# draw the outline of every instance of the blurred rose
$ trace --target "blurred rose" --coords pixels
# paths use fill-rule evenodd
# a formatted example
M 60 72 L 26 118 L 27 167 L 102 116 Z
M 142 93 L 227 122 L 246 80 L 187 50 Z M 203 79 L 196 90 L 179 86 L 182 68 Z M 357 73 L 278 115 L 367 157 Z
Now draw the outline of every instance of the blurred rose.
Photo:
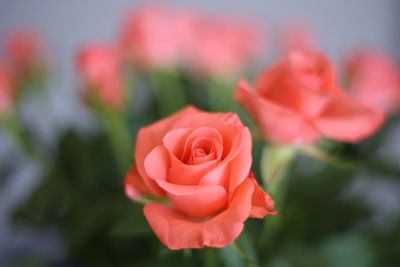
M 380 52 L 371 50 L 366 50 L 353 53 L 345 60 L 345 69 L 347 76 L 350 92 L 356 99 L 368 106 L 382 110 L 388 113 L 399 110 L 400 106 L 400 75 L 399 71 L 389 57 Z
M 194 70 L 209 74 L 218 75 L 231 74 L 243 69 L 244 65 L 254 58 L 261 45 L 261 34 L 255 26 L 250 23 L 209 18 L 186 10 L 173 10 L 158 6 L 150 6 L 138 10 L 128 17 L 123 27 L 122 36 L 122 45 L 127 54 L 134 62 L 143 66 L 154 68 L 173 68 L 182 64 L 189 64 Z
M 21 72 L 28 72 L 34 69 L 39 68 L 46 68 L 48 64 L 49 58 L 48 54 L 48 50 L 42 37 L 35 30 L 27 29 L 22 29 L 14 32 L 10 35 L 6 41 L 6 46 L 8 55 L 12 63 L 17 70 Z
M 2 117 L 9 114 L 13 110 L 15 93 L 15 82 L 13 73 L 10 68 L 4 65 L 0 65 L 0 117 Z
M 80 74 L 85 83 L 85 96 L 93 100 L 93 96 L 112 109 L 120 109 L 124 104 L 124 92 L 122 72 L 122 60 L 120 52 L 114 46 L 107 44 L 90 44 L 80 49 L 77 55 L 77 66 Z
M 316 51 L 296 50 L 289 54 L 279 63 L 259 76 L 255 85 L 255 90 L 252 90 L 246 81 L 241 81 L 238 86 L 234 95 L 235 99 L 241 104 L 257 124 L 265 139 L 280 143 L 309 143 L 318 140 L 324 135 L 338 141 L 353 142 L 358 142 L 371 135 L 377 130 L 384 120 L 383 114 L 360 104 L 352 99 L 339 89 L 336 83 L 334 70 L 324 55 Z
M 249 217 L 262 218 L 268 214 L 274 214 L 272 199 L 258 185 L 250 170 L 252 160 L 251 155 L 252 140 L 249 131 L 241 122 L 237 115 L 233 113 L 209 113 L 200 111 L 192 107 L 188 107 L 160 121 L 141 129 L 137 137 L 135 157 L 136 163 L 126 177 L 125 184 L 126 195 L 136 201 L 143 195 L 157 196 L 165 200 L 164 204 L 158 203 L 145 204 L 144 213 L 148 222 L 162 243 L 171 249 L 214 247 L 224 247 L 238 237 L 243 228 L 244 221 Z
M 138 10 L 131 14 L 124 23 L 122 31 L 122 45 L 126 53 L 134 62 L 143 66 L 154 68 L 168 68 L 175 67 L 183 62 L 188 52 L 188 48 L 196 41 L 195 31 L 197 22 L 197 16 L 191 12 L 181 11 L 175 11 L 165 8 L 157 6 L 149 6 Z
M 315 37 L 311 29 L 303 23 L 296 23 L 298 24 L 293 24 L 285 26 L 282 30 L 281 35 L 282 42 L 281 47 L 287 52 L 296 49 L 310 49 L 314 47 L 315 41 Z
M 191 63 L 196 70 L 214 75 L 231 75 L 243 70 L 247 63 L 254 59 L 261 47 L 262 35 L 256 26 L 249 23 L 234 21 L 216 20 L 204 18 L 198 29 L 198 41 L 193 44 L 191 55 L 192 61 Z

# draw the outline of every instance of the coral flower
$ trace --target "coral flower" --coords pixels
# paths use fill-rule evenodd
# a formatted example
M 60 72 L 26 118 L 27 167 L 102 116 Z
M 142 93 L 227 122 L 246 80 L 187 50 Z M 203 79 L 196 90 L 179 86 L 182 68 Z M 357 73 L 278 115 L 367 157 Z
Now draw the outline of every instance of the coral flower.
M 256 26 L 250 23 L 234 21 L 209 19 L 204 18 L 198 29 L 198 41 L 193 45 L 191 55 L 191 65 L 197 70 L 201 72 L 217 76 L 235 74 L 242 70 L 246 64 L 253 60 L 259 51 L 263 40 L 261 32 Z
M 39 33 L 34 30 L 30 29 L 22 29 L 15 31 L 7 37 L 6 44 L 7 52 L 10 59 L 14 66 L 18 71 L 25 72 L 31 71 L 32 69 L 39 68 L 47 68 L 49 63 L 49 59 L 48 50 L 44 40 Z
M 107 44 L 91 44 L 80 49 L 77 56 L 77 66 L 80 74 L 85 83 L 85 96 L 93 101 L 93 97 L 94 97 L 112 109 L 120 109 L 124 104 L 124 91 L 122 73 L 122 60 L 121 53 L 114 46 Z
M 121 37 L 122 46 L 128 57 L 132 59 L 135 63 L 145 67 L 156 68 L 168 68 L 175 67 L 185 61 L 188 50 L 196 40 L 196 32 L 197 16 L 191 12 L 181 11 L 175 11 L 159 6 L 150 6 L 139 9 L 128 16 L 123 26 Z
M 10 68 L 6 66 L 0 65 L 0 118 L 5 116 L 12 112 L 14 104 L 15 92 L 15 81 L 13 73 Z
M 235 99 L 240 103 L 257 124 L 265 139 L 274 142 L 290 144 L 297 143 L 309 143 L 314 142 L 324 136 L 340 141 L 349 142 L 359 142 L 374 133 L 384 121 L 384 117 L 382 113 L 358 103 L 337 87 L 334 70 L 324 55 L 318 52 L 309 50 L 296 50 L 291 52 L 275 66 L 263 72 L 257 79 L 255 85 L 255 91 L 245 80 L 239 83 L 234 95 Z
M 180 65 L 189 65 L 193 70 L 213 75 L 223 75 L 235 73 L 242 69 L 244 65 L 254 58 L 260 47 L 262 38 L 259 30 L 252 23 L 223 20 L 218 20 L 204 16 L 185 10 L 173 10 L 158 6 L 149 6 L 132 13 L 126 20 L 123 26 L 121 37 L 122 46 L 127 55 L 137 64 L 148 68 L 165 69 L 174 68 Z
M 133 200 L 137 200 L 145 196 L 157 197 L 164 201 L 157 203 L 149 203 L 144 206 L 144 214 L 150 226 L 164 245 L 171 249 L 213 247 L 224 247 L 238 237 L 242 230 L 244 221 L 249 217 L 262 218 L 269 214 L 274 214 L 273 207 L 273 202 L 269 195 L 262 191 L 250 170 L 252 160 L 251 155 L 252 140 L 248 129 L 241 122 L 237 115 L 233 113 L 207 113 L 192 107 L 188 107 L 162 120 L 141 129 L 137 137 L 135 154 L 136 163 L 127 175 L 125 181 L 125 191 L 127 196 Z
M 356 99 L 368 106 L 382 110 L 388 113 L 398 111 L 400 108 L 400 75 L 399 70 L 390 59 L 389 57 L 380 52 L 371 50 L 366 50 L 353 53 L 345 60 L 345 66 L 350 92 L 354 97 Z
M 314 46 L 315 48 L 316 38 L 311 28 L 306 25 L 308 24 L 302 23 L 293 24 L 287 25 L 281 30 L 281 47 L 286 51 L 290 51 L 296 49 L 312 49 Z

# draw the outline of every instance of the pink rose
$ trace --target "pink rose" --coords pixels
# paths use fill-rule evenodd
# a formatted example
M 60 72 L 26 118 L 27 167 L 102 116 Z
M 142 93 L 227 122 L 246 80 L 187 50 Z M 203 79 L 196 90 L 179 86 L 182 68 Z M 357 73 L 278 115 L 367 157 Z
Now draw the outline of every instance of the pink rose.
M 239 83 L 234 95 L 235 99 L 239 102 L 257 124 L 265 139 L 273 142 L 284 143 L 310 143 L 318 140 L 324 136 L 340 141 L 349 142 L 359 142 L 376 132 L 384 120 L 384 115 L 380 112 L 365 106 L 352 99 L 343 91 L 338 88 L 335 77 L 335 73 L 331 65 L 323 54 L 315 51 L 295 50 L 290 53 L 279 63 L 264 72 L 257 78 L 254 91 L 245 80 Z
M 128 57 L 132 59 L 135 63 L 145 67 L 156 68 L 166 68 L 175 67 L 185 61 L 188 53 L 188 49 L 198 40 L 195 35 L 195 31 L 197 22 L 197 16 L 191 12 L 183 11 L 175 11 L 159 6 L 148 6 L 140 9 L 132 13 L 126 20 L 122 29 L 121 40 L 123 48 Z
M 26 72 L 38 67 L 43 68 L 47 68 L 49 64 L 49 59 L 48 48 L 45 42 L 40 34 L 35 30 L 25 28 L 27 29 L 20 29 L 13 32 L 9 35 L 6 41 L 6 46 L 8 55 L 10 60 L 18 71 Z
M 12 111 L 14 107 L 15 87 L 15 77 L 11 69 L 4 65 L 0 65 L 0 117 L 2 117 L 8 114 Z
M 310 27 L 308 27 L 306 23 L 298 22 L 295 24 L 286 25 L 281 31 L 281 47 L 285 52 L 290 51 L 296 49 L 311 49 L 315 47 L 316 39 L 314 33 Z
M 368 106 L 382 110 L 388 113 L 400 110 L 400 75 L 399 70 L 391 60 L 389 57 L 378 51 L 366 50 L 350 54 L 350 55 L 345 62 L 345 68 L 349 85 L 350 93 L 356 99 Z
M 262 218 L 268 214 L 274 214 L 272 198 L 261 189 L 250 171 L 252 158 L 251 153 L 252 140 L 248 129 L 241 122 L 237 115 L 233 113 L 210 113 L 201 111 L 193 107 L 188 107 L 162 120 L 141 129 L 137 137 L 135 154 L 136 163 L 126 177 L 125 182 L 125 192 L 128 197 L 135 200 L 148 196 L 160 198 L 160 203 L 149 203 L 144 206 L 144 214 L 150 226 L 163 244 L 172 249 L 212 247 L 223 247 L 232 242 L 242 231 L 244 222 L 248 217 Z
M 105 44 L 91 44 L 80 49 L 77 55 L 77 65 L 79 73 L 85 84 L 85 96 L 90 99 L 94 97 L 112 109 L 120 109 L 124 104 L 124 90 L 122 72 L 122 58 L 120 52 L 116 48 L 111 45 Z
M 256 26 L 250 23 L 234 20 L 230 21 L 226 20 L 217 20 L 208 18 L 204 18 L 197 29 L 198 35 L 198 41 L 192 47 L 192 52 L 190 53 L 191 63 L 195 70 L 213 75 L 229 75 L 236 74 L 244 69 L 247 63 L 250 63 L 257 55 L 260 50 L 263 39 L 261 32 Z

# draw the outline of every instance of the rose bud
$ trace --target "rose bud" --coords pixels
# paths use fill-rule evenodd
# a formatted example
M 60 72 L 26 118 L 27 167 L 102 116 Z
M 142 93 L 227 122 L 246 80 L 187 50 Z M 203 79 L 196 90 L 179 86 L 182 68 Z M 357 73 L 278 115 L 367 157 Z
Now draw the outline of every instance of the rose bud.
M 265 71 L 257 78 L 254 91 L 246 81 L 240 81 L 233 97 L 248 113 L 258 126 L 264 138 L 272 142 L 288 144 L 311 143 L 316 141 L 325 136 L 335 140 L 356 143 L 375 133 L 384 121 L 384 115 L 380 112 L 365 106 L 352 99 L 341 90 L 336 83 L 334 70 L 324 55 L 316 51 L 296 50 L 290 53 L 276 65 Z
M 191 57 L 192 59 L 191 64 L 196 71 L 202 72 L 210 75 L 221 76 L 233 75 L 238 73 L 243 70 L 247 63 L 250 63 L 257 55 L 260 49 L 263 40 L 261 32 L 255 25 L 246 22 L 214 20 L 205 18 L 198 28 L 198 38 L 201 42 L 196 42 L 192 47 Z
M 316 39 L 315 35 L 311 28 L 304 23 L 298 22 L 300 23 L 287 25 L 282 28 L 280 36 L 281 48 L 284 51 L 290 51 L 296 49 L 311 49 L 315 47 Z
M 124 89 L 122 73 L 122 58 L 118 49 L 111 45 L 105 44 L 91 44 L 79 49 L 77 56 L 77 67 L 80 75 L 84 83 L 84 96 L 90 101 L 99 101 L 108 107 L 114 110 L 119 110 L 124 104 Z
M 149 6 L 137 10 L 127 17 L 122 28 L 121 41 L 123 49 L 127 55 L 134 63 L 146 68 L 166 69 L 175 67 L 185 61 L 188 53 L 188 49 L 197 41 L 198 41 L 195 30 L 197 22 L 197 16 L 191 12 L 181 11 L 175 11 L 159 6 Z
M 15 77 L 11 69 L 4 65 L 0 65 L 0 119 L 10 114 L 14 108 L 15 94 Z
M 32 75 L 34 71 L 46 71 L 49 66 L 49 58 L 48 49 L 45 42 L 42 37 L 39 33 L 32 29 L 21 29 L 14 32 L 7 37 L 6 44 L 7 52 L 10 60 L 18 72 L 23 75 Z
M 262 218 L 269 214 L 275 214 L 271 197 L 260 188 L 250 170 L 252 159 L 251 152 L 252 140 L 248 128 L 244 126 L 237 115 L 233 113 L 210 113 L 201 111 L 193 107 L 188 107 L 162 120 L 141 129 L 137 137 L 135 156 L 137 161 L 125 178 L 125 191 L 127 196 L 134 200 L 148 197 L 160 199 L 160 202 L 147 203 L 144 207 L 144 214 L 150 226 L 163 244 L 171 249 L 214 247 L 224 247 L 237 238 L 244 227 L 244 221 L 250 217 L 257 218 Z
M 371 50 L 366 50 L 353 53 L 345 60 L 345 69 L 347 76 L 347 80 L 351 95 L 356 99 L 368 106 L 381 110 L 387 113 L 398 111 L 400 108 L 400 75 L 399 70 L 394 64 L 388 56 L 380 52 Z

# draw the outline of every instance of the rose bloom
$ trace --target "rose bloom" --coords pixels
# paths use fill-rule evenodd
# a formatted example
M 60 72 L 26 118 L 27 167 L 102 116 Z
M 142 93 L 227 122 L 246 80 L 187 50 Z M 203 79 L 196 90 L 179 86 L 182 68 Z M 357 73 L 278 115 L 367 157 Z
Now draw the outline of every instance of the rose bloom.
M 217 76 L 225 76 L 235 74 L 241 71 L 247 63 L 251 62 L 259 52 L 263 38 L 261 32 L 256 26 L 250 23 L 246 22 L 223 20 L 219 20 L 204 18 L 202 22 L 197 29 L 198 33 L 198 41 L 192 46 L 191 59 L 190 64 L 198 71 Z
M 281 31 L 281 47 L 287 52 L 296 49 L 309 49 L 313 48 L 315 43 L 316 43 L 316 39 L 313 30 L 304 23 L 300 22 L 296 24 L 291 24 L 284 27 Z
M 162 120 L 141 129 L 137 137 L 135 154 L 136 162 L 127 175 L 125 181 L 125 191 L 127 196 L 134 200 L 138 200 L 142 197 L 158 197 L 162 202 L 147 203 L 144 207 L 144 214 L 150 226 L 164 245 L 171 249 L 213 247 L 223 247 L 232 242 L 242 231 L 244 222 L 248 217 L 261 218 L 269 214 L 274 214 L 272 198 L 260 188 L 250 170 L 252 158 L 251 153 L 252 140 L 248 129 L 241 122 L 237 115 L 233 113 L 210 113 L 201 111 L 193 107 L 188 107 Z
M 9 35 L 6 41 L 6 47 L 8 55 L 10 60 L 19 71 L 26 72 L 38 67 L 42 68 L 46 68 L 48 64 L 49 59 L 48 52 L 45 42 L 42 37 L 39 33 L 32 29 L 20 29 L 15 31 Z
M 388 56 L 380 52 L 372 50 L 365 50 L 350 54 L 345 60 L 345 66 L 350 92 L 356 99 L 368 106 L 382 110 L 388 113 L 398 111 L 400 107 L 400 75 L 399 70 L 394 64 Z
M 77 56 L 77 65 L 79 73 L 85 84 L 85 96 L 90 99 L 94 97 L 110 108 L 116 110 L 121 108 L 124 104 L 124 90 L 122 72 L 122 60 L 121 53 L 114 46 L 107 44 L 91 44 L 79 49 Z
M 2 117 L 9 114 L 13 110 L 15 93 L 15 81 L 13 73 L 9 67 L 0 64 L 0 117 Z
M 246 81 L 240 81 L 233 97 L 241 104 L 258 126 L 265 139 L 274 142 L 288 144 L 293 144 L 311 143 L 325 136 L 338 141 L 351 142 L 358 142 L 376 132 L 384 120 L 384 115 L 380 112 L 365 106 L 352 99 L 341 90 L 336 83 L 334 70 L 324 55 L 316 51 L 304 50 L 296 50 L 291 52 L 276 65 L 262 73 L 257 79 L 254 91 Z
M 148 6 L 137 10 L 127 17 L 122 28 L 121 41 L 123 49 L 128 56 L 135 63 L 148 68 L 168 68 L 175 67 L 185 61 L 188 50 L 197 40 L 195 34 L 196 25 L 198 22 L 197 15 L 193 13 L 185 11 L 174 11 L 170 9 L 158 6 Z

